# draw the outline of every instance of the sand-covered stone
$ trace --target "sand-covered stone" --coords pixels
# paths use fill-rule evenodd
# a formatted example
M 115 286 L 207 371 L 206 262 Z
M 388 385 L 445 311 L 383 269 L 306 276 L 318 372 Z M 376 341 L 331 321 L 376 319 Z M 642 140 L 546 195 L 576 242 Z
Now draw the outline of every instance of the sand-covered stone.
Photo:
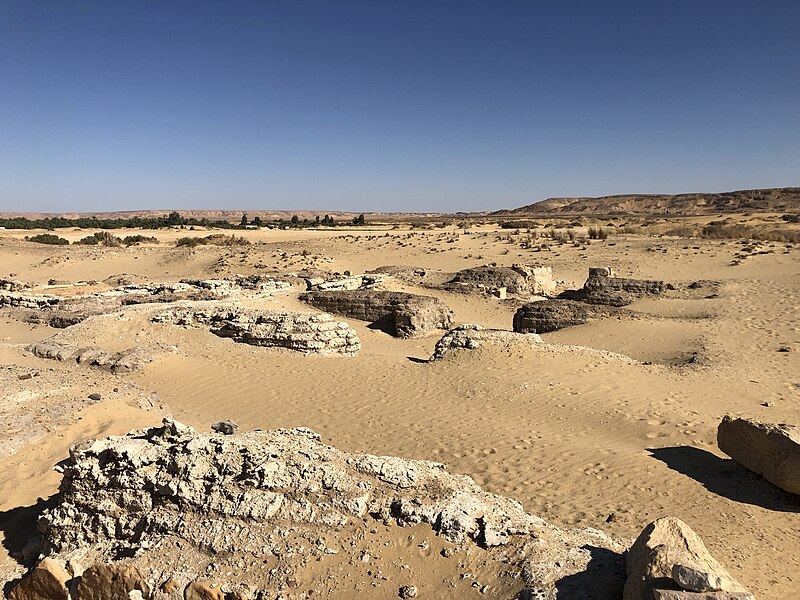
M 752 419 L 734 418 L 726 414 L 719 425 L 717 437 L 719 448 L 741 465 L 763 476 L 766 480 L 787 491 L 800 495 L 800 428 L 794 425 L 765 423 Z
M 476 324 L 462 324 L 447 332 L 436 344 L 430 362 L 440 360 L 453 351 L 464 349 L 472 350 L 485 345 L 501 344 L 506 345 L 519 343 L 526 344 L 537 344 L 543 342 L 537 334 L 522 334 L 504 330 L 488 329 Z

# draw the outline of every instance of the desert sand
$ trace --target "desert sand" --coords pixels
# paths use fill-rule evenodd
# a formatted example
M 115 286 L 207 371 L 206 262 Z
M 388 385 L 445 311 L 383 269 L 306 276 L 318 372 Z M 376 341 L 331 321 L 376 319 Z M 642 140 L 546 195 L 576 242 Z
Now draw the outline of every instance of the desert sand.
M 338 449 L 445 462 L 452 472 L 470 475 L 484 490 L 517 499 L 527 511 L 558 524 L 597 528 L 618 539 L 632 541 L 648 522 L 668 514 L 687 522 L 728 570 L 760 599 L 793 600 L 800 585 L 800 500 L 735 463 L 716 448 L 716 427 L 725 414 L 800 425 L 800 247 L 791 244 L 619 234 L 586 243 L 550 244 L 548 249 L 523 247 L 524 234 L 488 226 L 413 229 L 399 225 L 327 230 L 259 230 L 235 232 L 252 242 L 248 246 L 175 248 L 175 239 L 209 233 L 167 229 L 141 233 L 159 238 L 160 244 L 119 248 L 42 246 L 22 239 L 39 232 L 0 231 L 0 276 L 39 285 L 51 293 L 75 293 L 47 282 L 101 281 L 123 273 L 156 282 L 257 273 L 294 273 L 305 269 L 359 273 L 391 264 L 425 269 L 428 278 L 491 262 L 550 266 L 562 289 L 581 287 L 589 267 L 611 265 L 620 276 L 663 280 L 677 287 L 656 299 L 640 299 L 627 307 L 637 318 L 609 318 L 542 335 L 545 344 L 485 346 L 427 363 L 441 332 L 399 340 L 358 320 L 344 319 L 358 334 L 362 350 L 353 358 L 310 356 L 240 344 L 202 330 L 153 322 L 140 313 L 100 315 L 62 330 L 21 321 L 0 310 L 0 365 L 6 404 L 31 405 L 28 421 L 3 423 L 10 443 L 0 458 L 0 581 L 12 580 L 25 571 L 14 557 L 40 508 L 56 491 L 61 476 L 52 469 L 77 439 L 115 434 L 157 423 L 167 414 L 202 431 L 220 419 L 233 419 L 243 430 L 309 427 Z M 113 374 L 81 365 L 36 358 L 24 346 L 57 333 L 70 341 L 117 351 L 145 342 L 178 346 L 132 374 Z M 387 288 L 438 297 L 454 311 L 455 322 L 508 330 L 520 301 L 432 289 L 421 282 L 396 279 Z M 305 287 L 299 278 L 291 289 L 252 306 L 315 312 L 296 298 Z M 56 232 L 72 242 L 88 234 L 84 229 Z M 412 566 L 421 582 L 426 568 L 422 559 Z M 90 393 L 100 393 L 102 401 L 86 401 Z M 686 287 L 696 281 L 710 282 L 694 289 Z M 148 406 L 140 400 L 158 397 Z

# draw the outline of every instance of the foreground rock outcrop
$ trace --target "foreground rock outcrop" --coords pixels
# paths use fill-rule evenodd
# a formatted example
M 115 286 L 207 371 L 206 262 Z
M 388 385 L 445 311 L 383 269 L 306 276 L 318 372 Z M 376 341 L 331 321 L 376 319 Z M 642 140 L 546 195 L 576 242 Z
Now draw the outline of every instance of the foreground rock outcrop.
M 765 423 L 750 419 L 736 418 L 726 415 L 718 426 L 718 447 L 740 464 L 760 475 L 775 485 L 789 492 L 800 495 L 800 428 L 791 425 Z
M 402 292 L 371 290 L 331 290 L 327 291 L 306 292 L 300 295 L 301 300 L 323 311 L 350 318 L 370 322 L 377 327 L 385 328 L 393 335 L 403 338 L 413 337 L 426 334 L 436 329 L 450 329 L 453 321 L 452 311 L 437 298 Z
M 407 527 L 409 532 L 436 531 L 437 559 L 457 569 L 483 559 L 486 570 L 494 568 L 505 583 L 504 597 L 515 597 L 524 589 L 526 596 L 553 600 L 557 597 L 618 598 L 623 582 L 622 546 L 597 530 L 561 529 L 525 512 L 517 501 L 484 492 L 467 476 L 451 474 L 439 463 L 343 452 L 322 444 L 318 435 L 307 429 L 264 431 L 229 435 L 200 433 L 167 418 L 162 426 L 76 445 L 65 462 L 58 503 L 39 519 L 41 553 L 67 568 L 77 584 L 72 597 L 93 598 L 101 580 L 120 587 L 117 597 L 169 598 L 222 597 L 258 598 L 295 597 L 290 591 L 327 564 L 355 564 L 373 561 L 398 539 L 407 535 L 394 528 Z M 18 599 L 33 597 L 24 595 L 42 565 L 17 587 Z M 420 549 L 400 546 L 399 561 L 409 560 Z M 454 577 L 469 589 L 472 576 Z M 372 556 L 362 548 L 373 539 Z M 417 583 L 411 580 L 402 587 L 415 588 Z
M 542 342 L 541 338 L 534 334 L 522 334 L 503 330 L 487 329 L 475 324 L 464 324 L 456 327 L 445 334 L 436 344 L 430 362 L 440 360 L 452 352 L 463 349 L 475 349 L 484 345 L 521 343 L 528 344 L 537 344 Z
M 195 304 L 187 306 L 174 306 L 153 316 L 152 321 L 195 327 L 207 327 L 215 335 L 230 338 L 238 342 L 264 347 L 281 348 L 310 354 L 355 356 L 360 348 L 360 341 L 356 333 L 347 323 L 336 321 L 329 315 L 324 314 L 281 311 L 269 311 L 219 303 Z
M 568 327 L 587 323 L 591 320 L 611 317 L 619 314 L 619 310 L 609 307 L 594 305 L 567 299 L 550 299 L 541 301 L 524 304 L 516 312 L 513 318 L 513 331 L 521 333 L 535 333 L 540 334 L 559 330 Z
M 725 567 L 713 558 L 697 534 L 683 522 L 673 517 L 666 517 L 654 521 L 645 528 L 627 554 L 627 579 L 624 589 L 623 600 L 737 600 L 754 600 L 754 596 L 729 574 Z

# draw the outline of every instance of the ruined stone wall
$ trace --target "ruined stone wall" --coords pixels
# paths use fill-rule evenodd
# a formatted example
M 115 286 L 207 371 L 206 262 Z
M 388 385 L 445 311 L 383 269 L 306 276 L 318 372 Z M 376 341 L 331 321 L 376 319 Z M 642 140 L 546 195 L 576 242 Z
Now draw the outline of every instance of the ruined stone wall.
M 374 323 L 379 326 L 384 326 L 394 335 L 401 337 L 412 337 L 424 334 L 435 329 L 448 329 L 452 324 L 452 311 L 437 298 L 401 292 L 370 290 L 338 291 L 307 292 L 300 295 L 301 300 L 321 310 L 342 316 Z
M 563 299 L 550 299 L 542 301 L 529 303 L 522 306 L 516 311 L 513 320 L 513 331 L 521 333 L 546 333 L 572 326 L 586 323 L 591 319 L 608 317 L 617 313 L 607 307 L 592 305 L 576 301 Z
M 327 354 L 354 356 L 360 350 L 360 341 L 356 333 L 347 323 L 336 321 L 329 315 L 323 314 L 249 309 L 237 306 L 210 303 L 205 306 L 172 307 L 153 316 L 152 320 L 186 326 L 206 327 L 217 336 L 231 338 L 237 342 L 266 347 L 283 348 L 304 353 Z
M 594 304 L 603 304 L 613 306 L 625 306 L 637 298 L 647 296 L 658 296 L 668 289 L 667 283 L 659 280 L 643 280 L 606 276 L 602 272 L 606 270 L 611 274 L 613 274 L 609 268 L 594 268 L 589 270 L 589 277 L 585 283 L 583 289 L 586 295 L 585 301 Z

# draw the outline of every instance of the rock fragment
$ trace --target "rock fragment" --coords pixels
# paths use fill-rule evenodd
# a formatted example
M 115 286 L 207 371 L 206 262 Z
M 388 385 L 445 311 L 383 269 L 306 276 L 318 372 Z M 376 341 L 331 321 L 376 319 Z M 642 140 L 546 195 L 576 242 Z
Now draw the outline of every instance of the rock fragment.
M 727 571 L 708 551 L 702 541 L 688 525 L 673 517 L 665 517 L 650 523 L 642 532 L 628 551 L 627 560 L 627 580 L 624 587 L 623 600 L 651 600 L 655 590 L 676 591 L 683 594 L 696 592 L 692 589 L 682 589 L 679 581 L 674 578 L 676 574 L 686 586 L 693 588 L 713 586 L 716 590 L 707 590 L 711 593 L 724 592 L 744 593 L 745 600 L 753 600 L 753 596 L 737 581 Z M 712 599 L 726 597 L 711 595 Z M 693 598 L 689 595 L 674 598 Z
M 73 578 L 59 562 L 50 558 L 45 558 L 10 592 L 9 600 L 69 600 L 69 592 L 66 583 Z

